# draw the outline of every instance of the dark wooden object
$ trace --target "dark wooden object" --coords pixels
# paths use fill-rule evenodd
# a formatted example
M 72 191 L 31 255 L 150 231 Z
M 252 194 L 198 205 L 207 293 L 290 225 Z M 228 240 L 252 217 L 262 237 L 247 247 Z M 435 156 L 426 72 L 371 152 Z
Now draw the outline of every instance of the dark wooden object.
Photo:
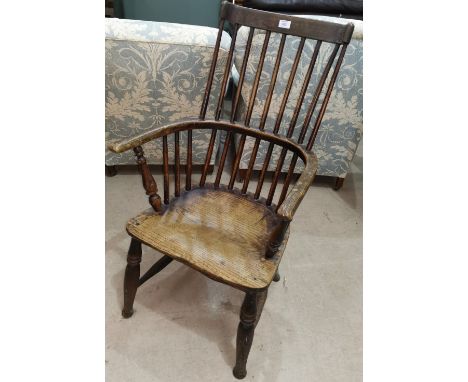
M 234 376 L 240 379 L 246 377 L 246 365 L 256 326 L 259 320 L 271 281 L 279 281 L 278 267 L 289 236 L 289 224 L 316 174 L 317 160 L 312 147 L 347 45 L 351 37 L 353 26 L 299 18 L 243 8 L 223 2 L 219 30 L 200 113 L 199 120 L 182 122 L 157 128 L 125 141 L 112 143 L 108 146 L 111 151 L 118 153 L 133 149 L 136 155 L 144 186 L 152 208 L 139 214 L 128 222 L 127 231 L 132 238 L 125 275 L 123 317 L 130 317 L 133 312 L 133 302 L 137 288 L 168 265 L 174 259 L 187 265 L 215 280 L 246 292 L 240 316 L 237 338 L 237 352 Z M 325 94 L 321 94 L 327 78 L 320 81 L 298 141 L 292 141 L 294 128 L 322 41 L 336 44 L 326 68 L 326 78 L 338 53 L 338 57 Z M 301 39 L 273 131 L 265 131 L 265 125 L 287 35 L 300 35 Z M 242 24 L 250 27 L 245 56 L 240 71 L 239 87 L 233 99 L 232 117 L 229 122 L 220 120 L 224 92 L 228 82 L 237 33 Z M 300 95 L 287 136 L 277 135 L 306 39 L 318 40 Z M 282 35 L 259 129 L 249 127 L 271 32 Z M 255 29 L 267 30 L 244 122 L 235 122 L 237 108 Z M 226 21 L 233 25 L 232 41 L 220 87 L 221 91 L 215 105 L 214 121 L 206 118 L 223 28 Z M 158 194 L 158 188 L 144 157 L 142 145 L 161 138 L 163 145 L 163 199 Z M 210 129 L 211 136 L 199 182 L 194 182 L 192 171 L 192 131 L 196 129 Z M 234 187 L 234 180 L 239 174 L 239 163 L 247 137 L 254 138 L 255 145 L 241 190 Z M 263 142 L 268 143 L 268 153 L 265 159 L 255 193 L 248 192 L 248 185 L 259 145 Z M 210 181 L 208 171 L 216 136 L 221 129 L 227 133 L 218 170 L 214 179 Z M 161 252 L 164 256 L 140 278 L 141 243 Z M 222 178 L 227 152 L 235 134 L 240 134 L 240 144 L 237 149 L 229 180 Z M 182 131 L 187 131 L 187 148 L 185 188 L 181 187 L 179 141 Z M 271 186 L 265 194 L 262 189 L 266 170 L 272 161 L 276 169 Z M 175 139 L 175 156 L 174 173 L 170 175 L 168 161 L 168 139 Z M 279 177 L 283 163 L 288 153 L 293 157 L 285 183 L 280 187 Z M 298 161 L 303 162 L 303 170 L 295 183 L 294 169 Z M 311 119 L 316 114 L 317 118 L 307 140 L 307 146 L 303 146 Z M 274 162 L 272 154 L 277 147 L 281 151 L 280 158 Z M 290 22 L 289 29 L 282 28 L 281 20 Z M 313 113 L 320 98 L 322 102 L 318 113 Z M 278 187 L 280 192 L 277 201 L 274 194 Z
M 115 165 L 110 166 L 106 165 L 105 168 L 106 176 L 111 177 L 115 176 L 117 174 L 117 170 Z
M 337 177 L 335 182 L 334 189 L 335 190 L 337 191 L 342 188 L 342 187 L 344 183 L 345 178 Z

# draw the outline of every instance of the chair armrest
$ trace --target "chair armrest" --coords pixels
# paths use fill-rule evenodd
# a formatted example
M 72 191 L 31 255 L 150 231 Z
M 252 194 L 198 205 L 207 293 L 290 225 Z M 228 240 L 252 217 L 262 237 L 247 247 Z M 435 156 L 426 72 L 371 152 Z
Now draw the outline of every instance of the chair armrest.
M 176 127 L 181 126 L 187 126 L 191 123 L 196 123 L 201 121 L 197 120 L 194 120 L 192 121 L 188 121 L 160 126 L 158 126 L 143 133 L 134 137 L 133 137 L 119 141 L 111 141 L 106 144 L 107 148 L 111 151 L 115 153 L 122 153 L 129 150 L 139 146 L 150 141 L 171 133 Z
M 317 170 L 318 162 L 316 155 L 312 152 L 307 152 L 306 155 L 305 167 L 297 182 L 295 183 L 293 187 L 288 193 L 285 199 L 279 208 L 277 214 L 284 218 L 287 221 L 291 221 L 298 207 L 314 179 Z
M 316 156 L 313 152 L 309 152 L 303 147 L 292 140 L 272 133 L 224 121 L 202 120 L 191 120 L 154 128 L 146 132 L 132 138 L 117 142 L 109 142 L 107 146 L 110 151 L 117 153 L 121 153 L 138 147 L 152 140 L 177 132 L 194 129 L 200 129 L 223 130 L 238 133 L 265 140 L 291 150 L 304 161 L 305 167 L 299 179 L 287 195 L 285 199 L 276 213 L 287 223 L 292 220 L 294 214 L 306 193 L 316 174 L 318 162 Z

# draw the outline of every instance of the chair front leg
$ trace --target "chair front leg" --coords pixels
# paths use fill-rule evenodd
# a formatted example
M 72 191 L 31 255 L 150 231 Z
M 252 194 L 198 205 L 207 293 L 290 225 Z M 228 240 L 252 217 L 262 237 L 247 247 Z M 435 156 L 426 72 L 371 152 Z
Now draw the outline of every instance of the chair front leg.
M 133 305 L 137 289 L 139 285 L 140 269 L 140 265 L 142 254 L 142 249 L 141 242 L 136 239 L 132 238 L 128 252 L 127 260 L 127 264 L 125 272 L 124 285 L 124 306 L 122 312 L 122 316 L 127 319 L 133 315 Z
M 236 364 L 233 370 L 234 376 L 238 379 L 242 379 L 247 375 L 246 365 L 250 349 L 252 344 L 255 328 L 260 318 L 267 295 L 267 290 L 260 292 L 247 292 L 241 309 L 240 320 L 237 333 L 236 356 Z

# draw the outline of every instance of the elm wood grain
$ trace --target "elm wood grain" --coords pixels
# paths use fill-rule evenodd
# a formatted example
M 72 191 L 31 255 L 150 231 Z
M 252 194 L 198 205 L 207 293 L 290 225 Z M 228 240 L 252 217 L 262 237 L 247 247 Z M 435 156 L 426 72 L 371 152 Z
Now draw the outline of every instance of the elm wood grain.
M 279 224 L 280 220 L 272 209 L 259 202 L 248 199 L 241 195 L 222 189 L 199 188 L 184 193 L 178 198 L 174 198 L 162 214 L 157 214 L 149 210 L 128 221 L 127 230 L 129 234 L 150 247 L 203 273 L 213 279 L 243 290 L 257 290 L 267 288 L 273 279 L 285 246 L 278 248 L 273 257 L 266 259 L 265 254 L 268 248 L 271 231 Z

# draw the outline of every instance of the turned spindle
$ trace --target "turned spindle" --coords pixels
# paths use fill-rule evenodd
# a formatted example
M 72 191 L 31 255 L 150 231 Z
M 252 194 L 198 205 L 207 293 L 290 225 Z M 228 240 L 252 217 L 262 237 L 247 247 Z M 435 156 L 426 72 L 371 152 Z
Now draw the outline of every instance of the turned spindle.
M 141 146 L 134 147 L 134 152 L 136 156 L 136 160 L 142 177 L 143 186 L 146 192 L 149 197 L 149 203 L 157 213 L 162 211 L 161 197 L 158 194 L 158 190 L 156 182 L 153 177 L 151 173 L 145 157 L 144 156 L 144 152 Z

